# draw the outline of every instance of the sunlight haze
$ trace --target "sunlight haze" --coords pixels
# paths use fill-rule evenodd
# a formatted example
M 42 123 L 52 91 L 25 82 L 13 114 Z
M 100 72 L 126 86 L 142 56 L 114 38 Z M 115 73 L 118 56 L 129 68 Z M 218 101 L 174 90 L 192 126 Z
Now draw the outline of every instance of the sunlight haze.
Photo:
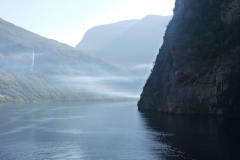
M 173 14 L 174 0 L 170 0 L 166 1 L 162 0 L 73 0 L 69 1 L 63 0 L 43 0 L 39 1 L 26 0 L 22 1 L 18 0 L 14 0 L 6 1 L 0 0 L 0 12 L 1 18 L 23 28 L 24 28 L 47 38 L 54 39 L 60 42 L 66 43 L 70 45 L 75 47 L 77 43 L 81 40 L 85 32 L 90 28 L 98 25 L 112 23 L 123 20 L 134 19 L 140 19 L 149 14 L 162 15 L 164 16 Z

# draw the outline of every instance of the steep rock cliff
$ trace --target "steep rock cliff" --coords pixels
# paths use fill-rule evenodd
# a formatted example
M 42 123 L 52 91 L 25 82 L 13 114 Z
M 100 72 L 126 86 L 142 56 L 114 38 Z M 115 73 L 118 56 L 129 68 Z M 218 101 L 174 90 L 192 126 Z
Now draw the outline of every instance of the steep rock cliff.
M 168 113 L 206 113 L 232 115 L 240 115 L 240 7 L 240 0 L 204 0 L 200 1 L 194 0 L 176 0 L 173 19 L 170 21 L 164 37 L 164 43 L 160 49 L 153 69 L 143 89 L 138 105 L 140 110 L 156 110 Z

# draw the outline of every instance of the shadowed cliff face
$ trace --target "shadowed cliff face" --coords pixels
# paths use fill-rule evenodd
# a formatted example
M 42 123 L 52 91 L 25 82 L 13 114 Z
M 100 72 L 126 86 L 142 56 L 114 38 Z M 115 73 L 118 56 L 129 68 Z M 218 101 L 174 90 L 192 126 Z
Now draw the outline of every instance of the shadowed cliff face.
M 155 65 L 143 89 L 138 105 L 139 109 L 143 109 L 157 110 L 169 113 L 207 113 L 233 115 L 240 115 L 240 34 L 239 29 L 240 27 L 239 12 L 238 8 L 240 4 L 240 1 L 232 0 L 205 0 L 201 1 L 187 0 L 176 0 L 174 12 L 174 16 L 167 28 L 162 46 L 157 57 Z

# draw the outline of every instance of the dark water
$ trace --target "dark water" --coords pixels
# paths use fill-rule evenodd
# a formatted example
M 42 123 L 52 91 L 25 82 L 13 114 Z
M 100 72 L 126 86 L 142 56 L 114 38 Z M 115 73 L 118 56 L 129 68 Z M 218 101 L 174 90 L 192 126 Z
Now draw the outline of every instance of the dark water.
M 178 159 L 197 159 L 201 160 L 210 159 L 240 159 L 240 141 L 239 137 L 240 121 L 238 118 L 194 117 L 192 116 L 178 116 L 153 113 L 142 113 L 137 110 L 136 102 L 128 102 L 124 103 L 54 103 L 36 104 L 4 105 L 0 106 L 0 159 L 14 159 L 18 160 L 27 159 L 31 160 L 38 159 L 64 159 L 103 160 L 107 159 L 112 160 L 148 160 L 167 159 L 171 160 Z

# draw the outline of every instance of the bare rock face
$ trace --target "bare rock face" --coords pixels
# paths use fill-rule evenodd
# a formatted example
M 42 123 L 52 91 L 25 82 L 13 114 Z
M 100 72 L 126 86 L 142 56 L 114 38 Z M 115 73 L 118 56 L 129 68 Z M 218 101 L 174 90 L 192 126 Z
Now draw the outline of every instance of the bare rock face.
M 222 6 L 221 13 L 221 17 L 222 21 L 228 23 L 228 24 L 232 22 L 234 20 L 238 19 L 240 16 L 240 1 L 238 0 L 231 0 L 231 1 L 227 3 L 228 2 L 223 3 Z
M 235 115 L 240 115 L 240 32 L 238 31 L 240 27 L 240 22 L 238 14 L 239 10 L 235 9 L 239 6 L 239 0 L 204 0 L 200 1 L 194 0 L 176 0 L 173 19 L 170 21 L 164 37 L 164 42 L 157 57 L 154 68 L 143 89 L 138 105 L 140 110 L 156 110 L 168 113 L 193 113 Z M 235 8 L 233 7 L 229 10 L 223 10 L 224 6 L 233 6 L 234 3 Z M 223 12 L 230 15 L 223 18 Z

